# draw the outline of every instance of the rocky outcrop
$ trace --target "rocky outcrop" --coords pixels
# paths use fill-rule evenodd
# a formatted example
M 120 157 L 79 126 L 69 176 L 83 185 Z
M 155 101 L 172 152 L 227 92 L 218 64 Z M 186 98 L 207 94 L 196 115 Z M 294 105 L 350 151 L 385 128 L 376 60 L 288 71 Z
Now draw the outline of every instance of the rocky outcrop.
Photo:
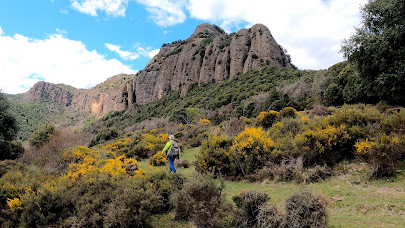
M 134 99 L 133 97 L 129 97 L 127 91 L 132 89 L 131 87 L 127 88 L 128 81 L 135 76 L 122 74 L 109 78 L 104 82 L 90 89 L 77 89 L 64 85 L 50 83 L 41 81 L 37 83 L 27 92 L 22 95 L 22 102 L 46 101 L 50 101 L 62 104 L 66 106 L 65 112 L 74 116 L 79 115 L 84 113 L 99 116 L 106 114 L 111 111 L 119 111 L 125 109 L 128 105 L 128 99 L 133 103 Z
M 193 86 L 214 81 L 220 82 L 253 69 L 257 69 L 263 66 L 273 66 L 279 68 L 292 66 L 283 50 L 276 42 L 266 26 L 257 24 L 250 28 L 241 30 L 236 33 L 228 34 L 216 25 L 202 24 L 197 27 L 191 37 L 183 41 L 181 40 L 163 45 L 160 51 L 147 65 L 145 69 L 134 75 L 117 75 L 90 89 L 76 89 L 68 86 L 43 82 L 39 82 L 26 93 L 22 95 L 24 101 L 30 101 L 34 99 L 50 100 L 67 106 L 67 112 L 74 116 L 83 113 L 97 116 L 101 116 L 111 111 L 124 110 L 127 106 L 130 110 L 135 104 L 145 104 L 160 99 L 171 91 L 180 91 L 181 95 L 185 95 Z
M 268 28 L 261 24 L 257 24 L 249 29 L 242 29 L 236 33 L 226 34 L 222 29 L 217 26 L 208 24 L 202 24 L 197 27 L 191 37 L 183 41 L 179 40 L 169 44 L 164 44 L 159 53 L 147 64 L 146 68 L 138 73 L 131 82 L 132 88 L 128 92 L 134 99 L 133 101 L 139 104 L 143 104 L 151 102 L 161 98 L 171 91 L 181 91 L 181 95 L 185 95 L 191 89 L 193 85 L 205 83 L 213 81 L 219 82 L 243 73 L 253 69 L 257 69 L 263 66 L 288 67 L 292 66 L 282 49 L 273 38 Z
M 118 111 L 122 110 L 126 108 L 128 104 L 127 86 L 128 82 L 134 75 L 121 74 L 108 79 L 104 82 L 90 89 L 80 89 L 75 92 L 72 102 L 71 109 L 76 112 L 83 112 L 90 113 L 94 115 L 98 116 L 106 114 L 111 111 Z
M 41 81 L 37 83 L 28 91 L 29 92 L 24 93 L 22 97 L 23 101 L 28 102 L 32 101 L 36 99 L 41 100 L 47 100 L 62 104 L 66 106 L 72 105 L 71 104 L 73 97 L 73 96 L 72 92 L 67 89 L 64 88 L 59 85 L 54 84 Z

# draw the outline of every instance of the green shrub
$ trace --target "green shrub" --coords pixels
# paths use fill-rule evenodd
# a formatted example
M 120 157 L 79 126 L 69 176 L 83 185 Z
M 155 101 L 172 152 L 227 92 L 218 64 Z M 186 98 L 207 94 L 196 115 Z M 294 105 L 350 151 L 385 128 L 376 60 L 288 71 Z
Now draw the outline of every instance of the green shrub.
M 167 172 L 163 170 L 159 170 L 153 172 L 147 173 L 144 177 L 140 179 L 139 187 L 145 189 L 150 189 L 159 199 L 159 201 L 154 203 L 152 208 L 150 212 L 153 214 L 161 213 L 165 213 L 169 211 L 174 205 L 170 203 L 170 199 L 173 193 L 178 191 L 182 189 L 184 184 L 185 179 L 182 175 L 178 174 L 172 174 Z
M 297 135 L 294 139 L 294 143 L 300 150 L 301 155 L 304 157 L 307 166 L 318 164 L 325 164 L 332 165 L 336 163 L 344 158 L 353 158 L 354 154 L 352 152 L 351 136 L 347 132 L 345 125 L 342 125 L 338 127 L 331 126 L 321 127 L 317 127 L 314 129 L 307 130 L 302 134 Z
M 96 138 L 95 138 L 90 142 L 89 147 L 91 147 L 106 141 L 114 139 L 118 137 L 119 135 L 117 131 L 118 130 L 112 129 L 106 129 L 97 134 Z
M 150 189 L 145 189 L 140 187 L 139 184 L 131 180 L 130 181 L 126 181 L 122 184 L 118 185 L 116 190 L 114 192 L 114 199 L 108 204 L 104 213 L 103 227 L 150 227 L 150 219 L 155 207 L 162 204 L 160 196 Z
M 261 112 L 256 118 L 257 124 L 265 128 L 269 128 L 277 121 L 279 113 L 275 111 L 271 110 L 267 112 Z
M 60 222 L 63 221 L 73 214 L 74 208 L 69 199 L 65 197 L 59 192 L 55 192 L 45 191 L 46 192 L 34 195 L 33 194 L 33 198 L 25 201 L 23 205 L 23 210 L 21 218 L 21 227 L 42 227 L 57 226 L 61 226 Z
M 233 170 L 232 174 L 237 177 L 245 177 L 249 175 L 254 174 L 256 171 L 264 166 L 266 162 L 270 160 L 272 156 L 272 150 L 274 149 L 274 145 L 273 141 L 269 137 L 269 133 L 264 131 L 260 128 L 253 128 L 246 127 L 245 130 L 236 137 L 233 142 L 229 153 L 230 159 L 234 166 L 232 166 Z
M 172 201 L 174 205 L 176 218 L 181 219 L 189 219 L 198 227 L 215 227 L 219 220 L 220 214 L 220 209 L 223 203 L 223 198 L 222 191 L 224 187 L 223 182 L 219 183 L 210 177 L 198 177 L 193 180 L 184 186 L 185 187 L 172 197 Z
M 219 137 L 215 135 L 209 137 L 209 139 L 202 145 L 200 154 L 197 157 L 196 166 L 196 170 L 201 173 L 206 173 L 221 174 L 225 176 L 236 178 L 245 178 L 250 175 L 255 173 L 259 169 L 265 165 L 265 164 L 272 156 L 271 152 L 274 147 L 273 141 L 269 138 L 269 134 L 265 132 L 260 128 L 253 128 L 246 127 L 244 131 L 237 136 L 232 142 L 228 137 L 224 136 Z
M 30 137 L 29 140 L 30 145 L 37 147 L 39 147 L 43 145 L 44 143 L 48 142 L 50 138 L 55 131 L 55 126 L 52 124 L 46 123 L 38 128 Z
M 405 136 L 395 135 L 389 136 L 385 134 L 380 134 L 369 141 L 368 139 L 360 141 L 355 144 L 357 154 L 361 156 L 364 160 L 370 164 L 372 168 L 370 175 L 370 177 L 379 177 L 390 176 L 394 175 L 397 167 L 398 161 L 404 158 L 405 154 Z
M 18 154 L 22 152 L 19 146 L 13 143 L 17 135 L 19 129 L 17 120 L 14 115 L 14 114 L 10 112 L 10 105 L 6 96 L 5 96 L 0 89 L 0 160 L 8 159 L 12 159 L 17 158 Z
M 343 94 L 342 90 L 337 84 L 333 83 L 331 83 L 327 88 L 324 95 L 324 104 L 327 106 L 335 106 L 342 105 L 344 102 Z
M 168 161 L 166 156 L 164 155 L 163 155 L 159 150 L 156 154 L 149 159 L 149 164 L 155 166 L 165 166 L 167 162 Z
M 279 113 L 279 117 L 282 118 L 294 118 L 298 116 L 298 112 L 294 108 L 290 107 L 286 107 L 282 109 Z
M 394 132 L 398 134 L 405 134 L 405 109 L 403 108 L 397 108 L 399 109 L 395 109 L 387 110 L 387 114 L 388 113 L 382 122 L 384 130 L 387 133 Z
M 330 124 L 334 126 L 346 125 L 349 128 L 355 126 L 364 127 L 368 125 L 379 124 L 381 121 L 383 116 L 381 112 L 374 106 L 366 105 L 368 106 L 360 105 L 345 105 L 341 108 L 337 109 L 335 113 L 325 119 Z
M 321 197 L 313 194 L 308 191 L 304 191 L 293 195 L 286 200 L 286 216 L 285 223 L 286 227 L 327 227 L 327 213 L 326 208 L 327 204 L 325 200 Z
M 231 174 L 232 170 L 233 170 L 230 158 L 227 154 L 232 144 L 232 138 L 228 138 L 227 136 L 222 136 L 220 137 L 216 135 L 210 135 L 207 141 L 204 142 L 201 147 L 200 152 L 197 156 L 196 163 L 196 170 L 201 173 L 210 173 L 214 175 L 227 175 Z
M 257 221 L 257 217 L 259 213 L 259 208 L 260 208 L 262 204 L 263 204 L 270 199 L 269 198 L 267 194 L 252 190 L 247 190 L 249 191 L 242 192 L 238 195 L 233 197 L 232 199 L 236 205 L 242 212 L 242 218 L 239 218 L 243 221 L 239 221 L 240 225 L 245 224 L 249 227 L 256 225 Z

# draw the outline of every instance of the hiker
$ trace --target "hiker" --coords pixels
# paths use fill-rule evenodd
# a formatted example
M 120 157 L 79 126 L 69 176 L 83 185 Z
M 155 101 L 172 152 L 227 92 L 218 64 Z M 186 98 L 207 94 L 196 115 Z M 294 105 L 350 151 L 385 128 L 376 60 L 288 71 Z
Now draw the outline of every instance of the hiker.
M 174 165 L 174 161 L 177 157 L 178 159 L 180 154 L 180 149 L 178 144 L 175 140 L 174 142 L 174 135 L 170 135 L 169 138 L 170 141 L 168 142 L 167 143 L 162 151 L 162 154 L 165 154 L 167 157 L 169 161 L 170 167 L 170 171 L 172 171 L 176 174 L 176 170 Z

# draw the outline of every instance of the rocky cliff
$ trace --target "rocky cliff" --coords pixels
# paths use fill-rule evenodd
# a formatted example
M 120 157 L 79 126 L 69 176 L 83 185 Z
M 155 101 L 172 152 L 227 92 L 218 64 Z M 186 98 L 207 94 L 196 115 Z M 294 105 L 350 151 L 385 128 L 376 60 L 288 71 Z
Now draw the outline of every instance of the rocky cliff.
M 227 34 L 218 26 L 207 24 L 202 24 L 197 27 L 191 37 L 183 41 L 179 40 L 169 44 L 164 44 L 159 52 L 147 65 L 144 70 L 140 71 L 126 87 L 129 100 L 129 106 L 133 103 L 143 104 L 151 102 L 161 98 L 166 95 L 169 91 L 176 91 L 180 90 L 182 95 L 185 95 L 194 85 L 213 81 L 218 82 L 231 78 L 237 74 L 241 74 L 253 69 L 257 69 L 262 66 L 289 67 L 293 67 L 283 50 L 277 43 L 266 26 L 261 24 L 257 24 L 248 29 L 241 29 L 237 33 Z
M 55 84 L 41 81 L 37 83 L 26 93 L 22 94 L 20 102 L 27 103 L 38 101 L 50 101 L 65 105 L 65 113 L 75 116 L 79 115 L 82 113 L 100 116 L 112 111 L 116 111 L 123 110 L 128 105 L 126 91 L 128 90 L 126 87 L 127 83 L 134 75 L 121 74 L 110 78 L 90 89 L 76 89 L 72 87 L 60 84 Z
M 185 40 L 174 41 L 170 44 L 163 44 L 160 51 L 147 65 L 143 70 L 134 75 L 117 75 L 90 89 L 77 89 L 64 85 L 43 82 L 39 82 L 26 93 L 22 95 L 23 101 L 28 102 L 36 99 L 53 101 L 65 105 L 68 113 L 76 115 L 83 113 L 100 116 L 112 111 L 123 110 L 127 107 L 131 108 L 135 104 L 145 104 L 160 99 L 171 91 L 180 91 L 183 96 L 195 85 L 210 82 L 220 82 L 253 69 L 257 69 L 263 66 L 274 66 L 278 68 L 285 67 L 291 68 L 292 66 L 288 57 L 274 39 L 267 27 L 261 24 L 257 24 L 248 29 L 242 29 L 236 33 L 228 34 L 216 25 L 202 24 L 197 27 L 191 37 Z
M 46 100 L 51 101 L 69 106 L 71 104 L 73 97 L 73 92 L 65 88 L 64 89 L 62 85 L 58 85 L 41 81 L 37 83 L 30 89 L 30 90 L 22 95 L 22 100 L 25 102 L 30 102 L 36 100 L 36 99 L 41 100 Z

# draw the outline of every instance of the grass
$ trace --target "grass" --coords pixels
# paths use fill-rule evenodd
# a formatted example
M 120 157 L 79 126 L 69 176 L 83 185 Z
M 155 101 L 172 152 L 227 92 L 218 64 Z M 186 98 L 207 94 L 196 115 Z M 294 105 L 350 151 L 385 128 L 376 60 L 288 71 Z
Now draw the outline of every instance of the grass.
M 317 194 L 320 194 L 329 199 L 328 211 L 330 227 L 379 227 L 383 226 L 396 227 L 405 227 L 405 173 L 400 173 L 394 178 L 375 180 L 369 181 L 365 178 L 366 174 L 364 169 L 349 169 L 346 167 L 361 167 L 363 164 L 348 164 L 343 163 L 341 166 L 342 171 L 323 182 L 306 184 L 298 184 L 294 182 L 285 182 L 267 181 L 259 182 L 237 181 L 225 181 L 225 192 L 227 200 L 231 200 L 232 196 L 236 195 L 245 190 L 252 189 L 267 193 L 270 197 L 270 201 L 276 204 L 279 209 L 284 210 L 284 202 L 290 195 L 303 189 L 308 189 Z M 165 215 L 154 216 L 154 227 L 191 227 L 188 223 L 174 221 L 174 215 L 169 214 Z M 184 151 L 181 158 L 194 162 L 200 148 L 193 148 Z M 189 169 L 177 168 L 178 173 L 182 174 L 187 177 L 191 177 L 197 173 L 192 165 Z M 140 167 L 147 167 L 148 161 L 140 161 Z

